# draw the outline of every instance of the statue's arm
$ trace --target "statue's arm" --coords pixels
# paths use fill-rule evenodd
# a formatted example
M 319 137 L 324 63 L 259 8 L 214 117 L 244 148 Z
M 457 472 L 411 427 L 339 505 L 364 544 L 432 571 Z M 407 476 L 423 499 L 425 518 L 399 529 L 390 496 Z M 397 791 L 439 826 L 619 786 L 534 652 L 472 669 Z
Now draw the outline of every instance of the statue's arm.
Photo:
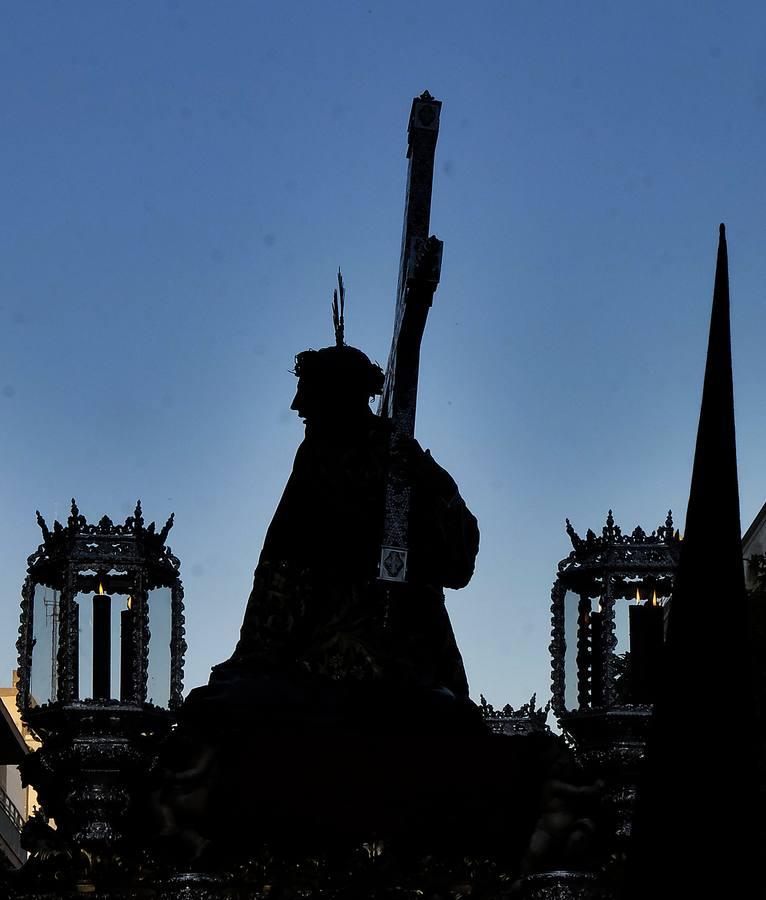
M 435 461 L 428 450 L 423 451 L 417 441 L 411 440 L 399 451 L 410 472 L 415 492 L 413 502 L 413 522 L 424 565 L 426 580 L 436 582 L 444 587 L 456 589 L 464 587 L 472 577 L 479 546 L 479 531 L 477 519 L 467 507 L 452 476 Z
M 436 507 L 436 518 L 439 523 L 440 541 L 442 547 L 441 570 L 442 574 L 441 583 L 444 587 L 458 589 L 466 586 L 473 575 L 479 547 L 479 531 L 477 519 L 468 508 L 458 489 L 457 485 L 452 477 L 432 459 L 428 451 L 426 455 L 432 466 L 440 471 L 434 473 L 434 479 L 439 486 L 434 502 Z

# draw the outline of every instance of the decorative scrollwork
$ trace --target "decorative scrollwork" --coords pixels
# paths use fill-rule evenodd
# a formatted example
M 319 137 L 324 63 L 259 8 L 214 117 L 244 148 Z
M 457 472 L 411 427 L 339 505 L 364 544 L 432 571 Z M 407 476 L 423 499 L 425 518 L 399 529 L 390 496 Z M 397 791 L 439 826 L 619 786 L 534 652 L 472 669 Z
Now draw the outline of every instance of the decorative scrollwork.
M 680 551 L 681 538 L 678 532 L 673 530 L 673 513 L 669 510 L 665 522 L 648 535 L 639 524 L 630 534 L 624 534 L 619 525 L 615 525 L 614 517 L 610 509 L 599 537 L 589 527 L 584 539 L 578 535 L 568 518 L 566 522 L 566 531 L 572 544 L 573 551 L 559 563 L 559 571 L 566 571 L 573 568 L 591 569 L 603 564 L 605 560 L 611 561 L 621 559 L 630 560 L 637 565 L 644 565 L 672 557 L 676 562 Z
M 155 523 L 145 526 L 139 500 L 132 516 L 127 517 L 123 524 L 114 524 L 106 514 L 95 524 L 89 524 L 73 498 L 71 513 L 65 526 L 55 520 L 52 530 L 48 528 L 44 518 L 37 511 L 37 520 L 43 534 L 43 542 L 28 560 L 28 567 L 47 577 L 52 586 L 59 589 L 63 566 L 75 562 L 95 567 L 117 560 L 122 563 L 139 562 L 148 567 L 155 580 L 164 581 L 170 573 L 178 572 L 179 563 L 165 543 L 174 520 L 173 513 L 158 534 Z M 104 538 L 112 539 L 105 543 Z
M 33 642 L 33 612 L 34 580 L 28 575 L 22 587 L 21 598 L 21 612 L 17 643 L 19 683 L 16 698 L 17 707 L 21 713 L 26 706 L 29 699 L 32 662 Z
M 170 693 L 169 708 L 173 710 L 179 708 L 183 701 L 183 682 L 185 654 L 187 647 L 185 636 L 185 622 L 183 598 L 184 592 L 182 583 L 178 579 L 173 588 L 174 600 L 172 604 L 171 641 L 177 652 L 171 656 Z
M 550 700 L 544 707 L 537 708 L 536 694 L 533 694 L 530 700 L 517 709 L 508 704 L 497 710 L 480 694 L 480 709 L 484 719 L 494 733 L 503 734 L 527 734 L 535 732 L 551 732 L 546 722 L 551 706 Z
M 564 604 L 566 589 L 562 582 L 558 580 L 554 583 L 551 594 L 552 638 L 549 648 L 551 664 L 551 678 L 552 704 L 555 716 L 560 717 L 565 711 L 565 660 L 566 650 Z

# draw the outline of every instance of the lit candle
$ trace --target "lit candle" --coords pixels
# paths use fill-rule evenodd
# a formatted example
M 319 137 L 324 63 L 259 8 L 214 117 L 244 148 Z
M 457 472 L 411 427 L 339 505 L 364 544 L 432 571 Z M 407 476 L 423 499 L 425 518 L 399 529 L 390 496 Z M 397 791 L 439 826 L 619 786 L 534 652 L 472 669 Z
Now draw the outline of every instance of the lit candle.
M 126 609 L 121 611 L 120 635 L 121 641 L 120 680 L 120 698 L 123 702 L 134 700 L 133 680 L 134 666 L 134 656 L 133 652 L 134 642 L 133 638 L 134 618 L 132 606 L 132 597 L 128 597 Z
M 93 642 L 92 663 L 93 689 L 92 694 L 94 699 L 109 699 L 111 691 L 110 678 L 111 654 L 111 597 L 105 593 L 102 584 L 99 584 L 99 592 L 93 596 Z

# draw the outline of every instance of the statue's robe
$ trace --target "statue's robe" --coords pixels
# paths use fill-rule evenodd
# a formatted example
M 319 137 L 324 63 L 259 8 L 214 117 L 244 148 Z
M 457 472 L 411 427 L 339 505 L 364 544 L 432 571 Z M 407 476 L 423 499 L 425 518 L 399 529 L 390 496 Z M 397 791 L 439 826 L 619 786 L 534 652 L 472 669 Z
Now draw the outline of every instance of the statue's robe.
M 381 538 L 384 480 L 388 443 L 386 424 L 371 414 L 368 427 L 339 435 L 308 435 L 297 452 L 293 470 L 265 540 L 235 657 L 299 664 L 314 673 L 335 678 L 391 678 L 422 687 L 444 687 L 463 697 L 468 693 L 464 669 L 444 604 L 443 587 L 463 587 L 472 576 L 478 545 L 477 522 L 464 503 L 452 478 L 426 454 L 413 487 L 410 584 L 403 609 L 396 610 L 406 621 L 391 622 L 392 609 L 386 609 L 385 590 L 375 579 Z
M 429 720 L 446 709 L 473 720 L 466 676 L 445 605 L 443 588 L 462 588 L 472 577 L 479 540 L 478 523 L 464 502 L 452 477 L 427 454 L 417 453 L 409 468 L 412 481 L 409 578 L 406 586 L 395 585 L 388 591 L 376 577 L 382 530 L 386 471 L 389 459 L 389 423 L 370 413 L 361 423 L 325 432 L 309 427 L 265 539 L 236 650 L 230 660 L 214 668 L 208 687 L 192 692 L 184 710 L 187 717 L 211 702 L 234 710 L 241 728 L 252 722 L 263 726 L 276 717 L 340 718 L 357 708 L 360 695 L 389 703 Z

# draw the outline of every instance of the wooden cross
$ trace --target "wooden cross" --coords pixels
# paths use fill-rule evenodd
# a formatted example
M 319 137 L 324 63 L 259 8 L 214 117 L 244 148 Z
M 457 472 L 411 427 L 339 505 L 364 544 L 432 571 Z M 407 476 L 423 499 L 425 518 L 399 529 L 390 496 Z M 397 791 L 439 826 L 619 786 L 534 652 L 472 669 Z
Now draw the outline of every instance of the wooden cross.
M 391 449 L 402 440 L 414 436 L 420 349 L 428 312 L 439 280 L 443 245 L 437 238 L 428 236 L 435 150 L 438 134 L 441 103 L 426 92 L 413 100 L 408 127 L 408 152 L 409 164 L 393 338 L 387 366 L 383 393 L 378 412 L 391 420 Z M 386 483 L 384 525 L 378 577 L 383 581 L 403 583 L 407 581 L 409 539 L 410 484 L 395 464 L 390 466 Z

